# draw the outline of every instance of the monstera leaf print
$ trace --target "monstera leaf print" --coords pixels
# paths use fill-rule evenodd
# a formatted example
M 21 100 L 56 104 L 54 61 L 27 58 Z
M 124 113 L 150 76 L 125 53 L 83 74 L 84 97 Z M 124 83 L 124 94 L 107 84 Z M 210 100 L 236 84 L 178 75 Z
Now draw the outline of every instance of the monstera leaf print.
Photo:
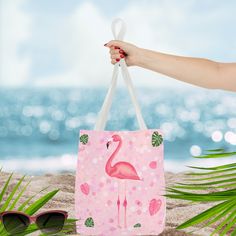
M 85 224 L 86 227 L 94 227 L 94 221 L 92 217 L 90 217 L 86 219 Z
M 142 224 L 138 223 L 133 226 L 134 228 L 138 228 L 142 226 L 140 225 Z
M 88 135 L 86 134 L 84 134 L 80 136 L 80 142 L 84 144 L 84 145 L 87 144 L 88 140 Z
M 157 147 L 161 145 L 163 141 L 163 138 L 161 134 L 159 134 L 156 130 L 154 133 L 153 131 L 152 138 L 152 145 L 153 147 Z

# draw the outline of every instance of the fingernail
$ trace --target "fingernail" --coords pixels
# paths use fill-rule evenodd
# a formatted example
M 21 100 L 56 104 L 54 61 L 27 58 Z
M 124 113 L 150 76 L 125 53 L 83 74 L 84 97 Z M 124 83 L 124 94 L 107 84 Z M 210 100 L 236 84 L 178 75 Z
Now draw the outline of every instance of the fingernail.
M 123 55 L 124 51 L 122 49 L 118 51 L 120 52 L 118 53 L 122 53 Z
M 118 58 L 116 58 L 117 63 L 119 61 L 121 60 Z
M 122 58 L 126 57 L 122 54 L 120 54 L 120 57 Z
M 117 46 L 113 47 L 116 49 L 121 49 Z
M 106 43 L 103 45 L 106 46 L 108 44 Z

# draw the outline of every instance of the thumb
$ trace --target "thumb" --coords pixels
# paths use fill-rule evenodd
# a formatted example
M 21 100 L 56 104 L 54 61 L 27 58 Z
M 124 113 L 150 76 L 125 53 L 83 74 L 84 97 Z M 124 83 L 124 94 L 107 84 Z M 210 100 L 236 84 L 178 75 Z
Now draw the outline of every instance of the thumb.
M 109 47 L 109 48 L 113 46 L 118 46 L 116 47 L 124 48 L 125 47 L 125 43 L 123 41 L 117 40 L 112 40 L 110 41 L 103 46 L 108 47 Z

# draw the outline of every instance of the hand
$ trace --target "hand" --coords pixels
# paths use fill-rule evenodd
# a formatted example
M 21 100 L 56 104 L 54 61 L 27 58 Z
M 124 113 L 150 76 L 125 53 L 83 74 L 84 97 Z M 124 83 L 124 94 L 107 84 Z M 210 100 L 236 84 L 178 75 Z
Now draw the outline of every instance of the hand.
M 139 60 L 139 53 L 140 49 L 134 45 L 132 44 L 117 40 L 113 40 L 103 45 L 110 48 L 110 51 L 111 63 L 114 64 L 120 61 L 120 59 L 124 58 L 128 66 L 137 65 Z

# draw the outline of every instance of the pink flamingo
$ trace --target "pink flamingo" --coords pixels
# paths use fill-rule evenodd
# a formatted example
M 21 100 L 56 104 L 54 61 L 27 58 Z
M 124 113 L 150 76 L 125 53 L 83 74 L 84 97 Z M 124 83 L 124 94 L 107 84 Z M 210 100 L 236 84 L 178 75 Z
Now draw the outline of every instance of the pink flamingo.
M 127 162 L 122 161 L 117 163 L 112 166 L 112 162 L 115 157 L 119 151 L 122 145 L 122 140 L 120 136 L 118 135 L 113 135 L 111 139 L 109 139 L 106 145 L 108 150 L 109 145 L 113 142 L 119 142 L 117 147 L 113 153 L 111 155 L 106 164 L 105 170 L 108 175 L 115 178 L 121 179 L 140 180 L 141 180 L 137 173 L 136 168 L 135 170 L 134 166 Z M 124 224 L 125 228 L 127 227 L 126 214 L 127 205 L 126 192 L 126 181 L 125 184 L 125 197 L 124 199 L 123 206 L 125 210 L 124 220 Z M 120 228 L 120 203 L 119 190 L 118 193 L 117 205 L 118 211 L 118 225 Z

